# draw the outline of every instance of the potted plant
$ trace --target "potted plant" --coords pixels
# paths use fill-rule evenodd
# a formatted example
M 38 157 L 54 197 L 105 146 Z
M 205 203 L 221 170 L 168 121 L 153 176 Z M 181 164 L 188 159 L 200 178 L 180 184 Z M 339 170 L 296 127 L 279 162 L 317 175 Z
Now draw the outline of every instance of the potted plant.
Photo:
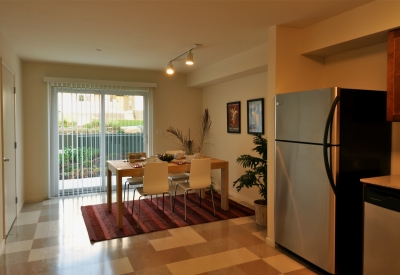
M 258 153 L 259 157 L 252 156 L 247 154 L 241 155 L 237 158 L 236 162 L 244 168 L 248 168 L 243 175 L 233 182 L 233 186 L 237 188 L 235 189 L 239 192 L 243 187 L 250 188 L 257 185 L 260 194 L 262 198 L 254 201 L 256 218 L 256 223 L 263 226 L 266 226 L 267 208 L 267 140 L 260 135 L 262 134 L 255 134 L 253 138 L 253 142 L 256 146 L 251 150 Z

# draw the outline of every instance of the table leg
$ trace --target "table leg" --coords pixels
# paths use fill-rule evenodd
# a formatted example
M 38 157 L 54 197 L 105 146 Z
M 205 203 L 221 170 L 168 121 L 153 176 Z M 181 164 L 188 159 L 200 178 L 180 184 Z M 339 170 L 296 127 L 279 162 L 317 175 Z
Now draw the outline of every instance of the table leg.
M 108 212 L 111 212 L 112 208 L 111 206 L 112 204 L 112 180 L 111 182 L 112 175 L 112 171 L 108 169 L 107 170 L 107 206 Z
M 229 210 L 229 197 L 228 186 L 227 186 L 229 181 L 228 180 L 229 172 L 228 165 L 226 165 L 226 167 L 221 169 L 221 208 L 224 210 Z
M 116 188 L 117 204 L 116 209 L 117 213 L 117 225 L 119 229 L 122 229 L 123 224 L 122 207 L 122 178 L 118 171 L 116 173 Z

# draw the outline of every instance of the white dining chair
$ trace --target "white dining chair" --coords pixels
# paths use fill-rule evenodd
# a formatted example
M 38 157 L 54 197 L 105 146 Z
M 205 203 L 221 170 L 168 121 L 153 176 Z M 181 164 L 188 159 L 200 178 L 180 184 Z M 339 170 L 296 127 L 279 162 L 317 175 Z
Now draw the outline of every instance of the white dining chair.
M 173 183 L 179 182 L 186 181 L 189 179 L 189 174 L 183 172 L 180 172 L 176 173 L 169 173 L 168 178 L 170 182 L 170 185 L 173 186 Z M 184 151 L 180 150 L 172 150 L 170 151 L 166 151 L 166 154 L 171 154 L 184 153 Z
M 134 189 L 134 196 L 136 191 L 140 194 L 138 201 L 139 204 L 138 209 L 138 220 L 137 227 L 139 227 L 140 217 L 140 201 L 141 197 L 145 196 L 163 194 L 163 212 L 164 210 L 164 198 L 165 194 L 169 194 L 170 196 L 171 214 L 172 212 L 172 196 L 170 195 L 168 177 L 168 162 L 152 162 L 147 164 L 144 170 L 143 183 L 143 187 L 138 187 Z M 134 202 L 133 200 L 132 207 L 132 216 L 133 214 Z M 157 204 L 158 209 L 158 199 L 156 196 Z
M 189 179 L 187 182 L 177 182 L 175 186 L 175 196 L 176 198 L 177 186 L 181 187 L 184 191 L 184 198 L 185 218 L 186 222 L 186 199 L 189 191 L 193 190 L 200 191 L 199 200 L 200 198 L 200 208 L 201 206 L 201 190 L 210 187 L 211 183 L 211 158 L 203 158 L 201 159 L 194 159 L 191 161 L 191 165 Z M 212 188 L 210 188 L 214 214 L 215 216 L 215 206 L 214 204 Z M 176 200 L 174 198 L 174 206 Z
M 143 184 L 143 177 L 141 176 L 133 176 L 135 177 L 130 177 L 126 179 L 124 186 L 124 200 L 125 202 L 125 197 L 126 189 L 128 189 L 128 193 L 127 198 L 128 204 L 129 202 L 129 187 L 132 186 L 139 186 Z M 146 153 L 144 152 L 137 152 L 139 153 L 134 153 L 139 155 L 144 158 L 146 157 Z M 134 201 L 134 196 L 133 199 Z

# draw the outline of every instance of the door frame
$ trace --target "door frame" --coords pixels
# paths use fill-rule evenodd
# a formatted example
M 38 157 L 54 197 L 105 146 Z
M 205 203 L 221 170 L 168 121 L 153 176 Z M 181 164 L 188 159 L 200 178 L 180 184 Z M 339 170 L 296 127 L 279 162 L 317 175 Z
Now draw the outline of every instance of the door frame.
M 151 119 L 152 107 L 152 89 L 155 85 L 148 85 L 148 83 L 138 83 L 138 86 L 133 83 L 129 83 L 134 85 L 120 86 L 123 87 L 120 91 L 116 90 L 98 89 L 98 93 L 101 97 L 102 105 L 102 110 L 104 110 L 104 101 L 105 95 L 134 95 L 143 96 L 144 100 L 144 108 L 143 119 L 148 122 L 145 125 L 143 130 L 145 134 L 143 142 L 144 150 L 150 155 L 152 151 L 151 132 L 152 123 Z M 49 165 L 50 169 L 49 174 L 49 189 L 48 196 L 50 197 L 59 196 L 59 190 L 51 182 L 58 180 L 58 169 L 55 164 L 58 159 L 55 152 L 58 152 L 59 144 L 53 141 L 54 137 L 58 135 L 58 129 L 57 132 L 54 126 L 58 122 L 57 98 L 57 93 L 52 87 L 58 84 L 55 82 L 48 82 L 48 107 L 49 105 L 48 114 L 49 136 Z M 106 171 L 102 170 L 103 175 L 101 180 L 102 184 L 101 183 L 102 188 L 106 189 Z M 54 80 L 53 78 L 45 78 L 45 81 Z M 101 166 L 101 167 L 105 166 L 105 161 Z M 104 132 L 102 132 L 103 139 L 104 141 Z M 104 149 L 104 144 L 100 147 Z M 91 84 L 91 81 L 86 81 L 90 84 Z M 75 84 L 74 82 L 70 82 L 68 83 Z M 102 83 L 106 86 L 108 84 Z M 81 83 L 87 83 L 85 81 Z M 104 120 L 102 124 L 104 125 Z
M 3 234 L 3 238 L 5 238 L 11 229 L 14 222 L 18 215 L 18 205 L 17 200 L 18 196 L 17 183 L 17 165 L 16 141 L 16 94 L 15 77 L 15 73 L 13 69 L 9 66 L 0 58 L 1 63 L 2 67 L 0 71 L 1 75 L 1 104 L 2 108 L 1 115 L 1 149 L 2 163 L 1 167 L 2 171 L 1 178 L 2 182 L 3 214 L 3 224 L 2 228 Z M 13 174 L 14 181 L 13 185 L 14 189 L 15 199 L 14 208 L 15 206 L 15 212 L 14 210 L 15 215 L 14 219 L 9 228 L 7 228 L 6 213 L 6 198 L 5 189 L 6 181 L 5 183 L 4 154 L 5 149 L 4 138 L 5 134 L 4 127 L 3 105 L 4 101 L 4 97 L 3 84 L 4 84 L 3 77 L 3 69 L 7 70 L 12 76 L 13 98 L 13 123 L 14 127 L 13 132 L 14 148 L 13 152 L 14 166 L 14 176 Z

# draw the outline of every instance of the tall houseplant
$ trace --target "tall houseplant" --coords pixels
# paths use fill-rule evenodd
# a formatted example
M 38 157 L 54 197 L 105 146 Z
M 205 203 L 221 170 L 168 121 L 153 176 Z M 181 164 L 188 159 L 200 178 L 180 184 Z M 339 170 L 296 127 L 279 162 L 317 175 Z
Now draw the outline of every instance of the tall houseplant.
M 241 155 L 237 158 L 236 162 L 242 166 L 242 167 L 247 169 L 243 175 L 233 182 L 233 186 L 235 187 L 238 192 L 244 187 L 249 188 L 254 186 L 258 187 L 259 194 L 263 198 L 254 201 L 255 205 L 256 215 L 256 222 L 261 225 L 266 225 L 266 216 L 267 194 L 267 140 L 260 135 L 262 134 L 255 134 L 253 138 L 253 142 L 256 146 L 251 150 L 258 153 L 259 157 L 252 156 L 247 154 Z M 259 213 L 259 211 L 266 211 L 263 213 Z

